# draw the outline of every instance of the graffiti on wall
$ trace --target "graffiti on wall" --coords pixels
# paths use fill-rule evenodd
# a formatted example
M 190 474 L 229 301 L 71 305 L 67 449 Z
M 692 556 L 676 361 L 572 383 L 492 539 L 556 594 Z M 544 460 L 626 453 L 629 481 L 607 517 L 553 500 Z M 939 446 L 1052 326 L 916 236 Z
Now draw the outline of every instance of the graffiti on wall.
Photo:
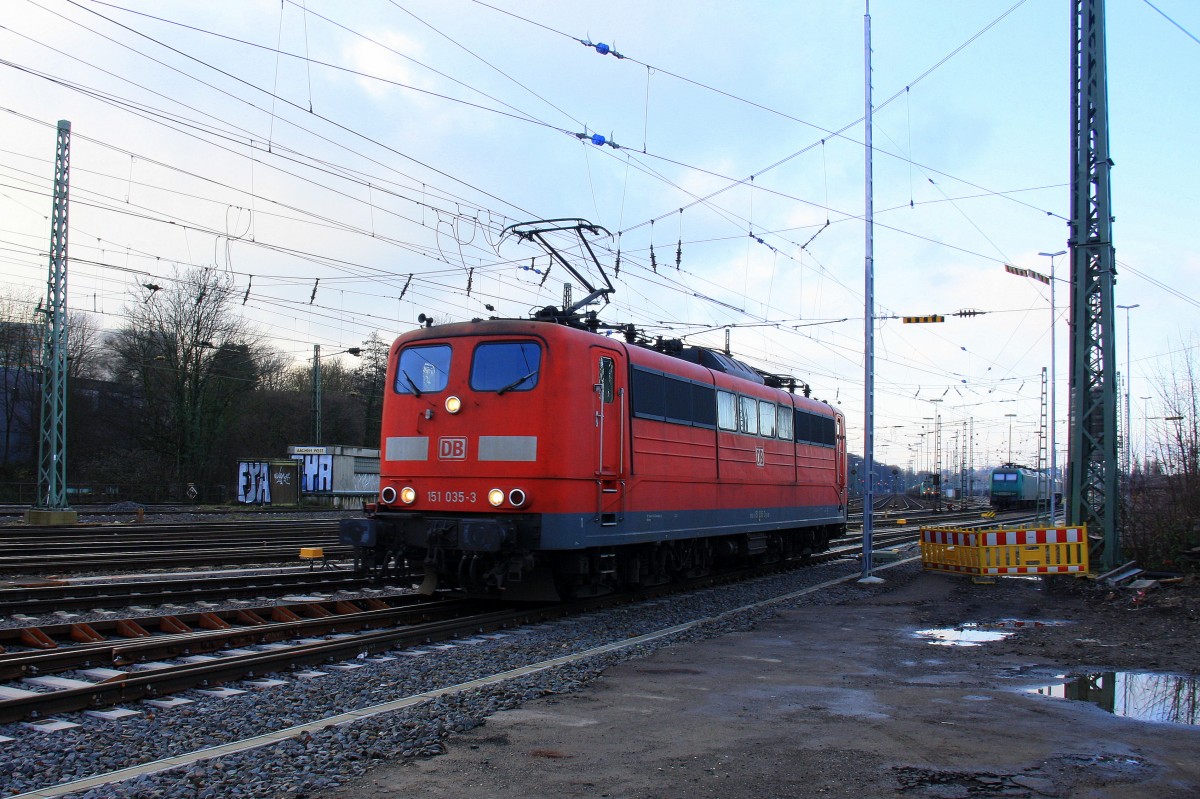
M 293 457 L 301 463 L 301 487 L 302 491 L 311 493 L 332 491 L 333 485 L 333 456 L 317 454 L 294 455 Z
M 253 461 L 243 461 L 238 463 L 238 502 L 245 504 L 271 504 L 271 466 L 269 462 Z

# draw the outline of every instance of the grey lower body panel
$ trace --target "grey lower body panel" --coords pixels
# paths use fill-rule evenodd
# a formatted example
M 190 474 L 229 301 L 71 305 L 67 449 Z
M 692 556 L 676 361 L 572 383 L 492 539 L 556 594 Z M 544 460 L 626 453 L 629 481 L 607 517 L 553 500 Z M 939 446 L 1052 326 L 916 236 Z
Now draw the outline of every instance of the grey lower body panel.
M 544 514 L 542 518 L 540 549 L 565 550 L 593 547 L 619 546 L 669 540 L 788 530 L 799 528 L 844 525 L 846 520 L 844 511 L 835 505 L 799 507 L 723 509 L 676 511 L 637 511 L 617 515 L 610 524 L 602 524 L 596 514 Z

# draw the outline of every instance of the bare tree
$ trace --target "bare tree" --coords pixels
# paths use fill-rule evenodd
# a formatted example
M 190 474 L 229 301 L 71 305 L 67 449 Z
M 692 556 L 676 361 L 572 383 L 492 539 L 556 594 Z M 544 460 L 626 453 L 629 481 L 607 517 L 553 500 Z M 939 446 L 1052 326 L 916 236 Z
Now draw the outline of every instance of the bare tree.
M 278 351 L 262 352 L 259 358 L 259 371 L 258 390 L 273 391 L 284 390 L 288 378 L 288 374 L 293 362 L 283 353 Z
M 67 347 L 67 361 L 68 381 L 84 378 L 91 379 L 102 377 L 103 371 L 103 341 L 94 316 L 85 311 L 68 311 L 67 316 L 67 328 L 68 332 Z
M 126 306 L 127 325 L 109 338 L 118 377 L 134 385 L 139 395 L 138 436 L 142 445 L 158 455 L 164 468 L 175 481 L 223 482 L 231 466 L 221 461 L 226 435 L 258 383 L 262 362 L 268 356 L 257 333 L 232 310 L 233 283 L 230 277 L 215 270 L 191 269 L 176 273 L 166 287 L 146 286 L 142 297 Z
M 1146 443 L 1146 465 L 1131 476 L 1125 518 L 1123 543 L 1128 553 L 1144 565 L 1179 568 L 1184 565 L 1180 554 L 1200 547 L 1200 416 L 1200 388 L 1196 357 L 1197 344 L 1182 348 L 1173 358 L 1169 370 L 1159 376 L 1157 389 L 1163 413 L 1145 426 L 1151 437 Z
M 363 409 L 363 436 L 362 445 L 373 448 L 380 447 L 380 438 L 382 407 L 390 345 L 374 332 L 363 342 L 361 360 L 354 373 L 355 383 L 355 390 Z

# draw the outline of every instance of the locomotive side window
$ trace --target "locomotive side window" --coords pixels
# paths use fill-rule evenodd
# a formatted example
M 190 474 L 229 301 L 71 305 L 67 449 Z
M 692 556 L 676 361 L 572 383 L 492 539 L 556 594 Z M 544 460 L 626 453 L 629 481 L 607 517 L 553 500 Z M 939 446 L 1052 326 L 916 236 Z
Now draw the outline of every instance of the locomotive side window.
M 824 416 L 814 415 L 812 426 L 812 442 L 819 445 L 830 446 L 834 446 L 836 439 L 835 424 L 833 418 Z
M 633 413 L 637 416 L 663 420 L 666 412 L 666 377 L 660 373 L 634 368 L 632 376 L 631 388 Z
M 739 396 L 739 431 L 748 434 L 757 434 L 758 430 L 758 419 L 757 402 L 753 397 Z
M 772 403 L 759 400 L 759 434 L 765 437 L 774 437 L 776 425 L 776 406 Z
M 812 414 L 797 409 L 795 412 L 795 441 L 803 443 L 807 443 L 811 442 L 811 426 Z
M 717 390 L 717 424 L 720 429 L 732 431 L 737 430 L 737 395 L 724 391 Z
M 499 394 L 515 391 L 529 391 L 537 386 L 540 367 L 541 345 L 533 341 L 493 342 L 480 344 L 474 352 L 470 376 L 470 387 L 477 391 L 494 391 Z
M 665 396 L 665 420 L 682 424 L 690 425 L 692 420 L 692 397 L 688 382 L 669 377 L 664 379 Z
M 631 408 L 634 416 L 690 426 L 713 428 L 717 424 L 714 391 L 713 387 L 636 366 L 632 371 L 631 390 Z M 734 429 L 735 422 L 730 420 L 728 429 Z M 726 394 L 732 404 L 734 395 Z
M 833 447 L 836 443 L 836 424 L 833 417 L 828 417 L 803 411 L 796 409 L 795 414 L 795 438 L 797 442 Z
M 717 425 L 717 411 L 715 401 L 715 388 L 695 383 L 691 383 L 690 388 L 692 407 L 692 425 L 701 427 L 712 428 Z
M 397 369 L 394 390 L 398 393 L 420 395 L 424 393 L 432 393 L 441 391 L 446 388 L 452 352 L 448 344 L 408 347 L 401 352 Z
M 793 438 L 793 412 L 791 407 L 787 406 L 779 406 L 777 416 L 777 434 L 778 438 L 791 441 Z
M 601 357 L 599 361 L 599 384 L 601 388 L 601 395 L 603 403 L 611 403 L 614 399 L 614 359 L 606 357 Z

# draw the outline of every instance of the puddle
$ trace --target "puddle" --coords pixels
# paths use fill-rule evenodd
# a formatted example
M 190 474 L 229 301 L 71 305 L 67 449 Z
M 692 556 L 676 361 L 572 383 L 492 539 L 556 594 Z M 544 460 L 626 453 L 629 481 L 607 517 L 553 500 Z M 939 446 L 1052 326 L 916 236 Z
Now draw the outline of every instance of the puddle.
M 984 643 L 1002 640 L 1012 635 L 1019 630 L 1059 625 L 1064 622 L 1048 621 L 1002 620 L 996 622 L 980 623 L 965 623 L 952 628 L 939 628 L 915 631 L 914 635 L 928 639 L 930 644 L 945 646 L 977 646 Z
M 1056 698 L 1087 701 L 1114 715 L 1144 721 L 1200 726 L 1200 677 L 1164 674 L 1125 672 L 1105 672 L 1080 676 L 1065 682 L 1033 689 L 1029 692 Z
M 916 631 L 915 635 L 929 639 L 929 643 L 936 645 L 949 646 L 977 646 L 983 643 L 1001 640 L 1010 636 L 1014 632 L 1001 630 L 983 629 L 979 625 L 965 624 L 955 628 L 947 628 L 923 630 Z

